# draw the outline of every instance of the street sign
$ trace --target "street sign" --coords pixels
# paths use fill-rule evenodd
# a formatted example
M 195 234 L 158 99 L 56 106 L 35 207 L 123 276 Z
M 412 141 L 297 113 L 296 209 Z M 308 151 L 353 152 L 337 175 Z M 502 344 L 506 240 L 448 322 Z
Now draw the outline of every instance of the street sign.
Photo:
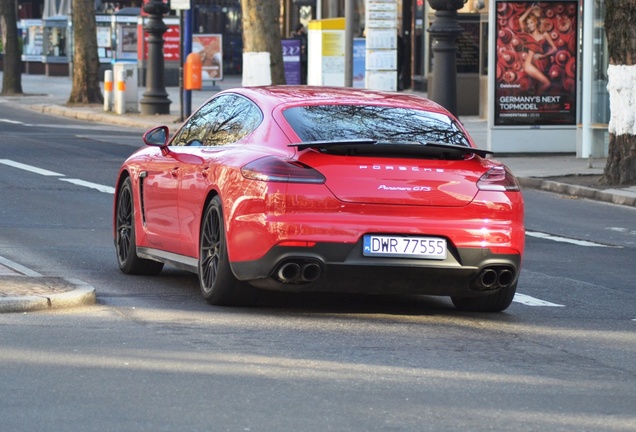
M 191 9 L 191 4 L 190 0 L 171 0 L 170 3 L 170 8 L 174 10 L 187 10 Z

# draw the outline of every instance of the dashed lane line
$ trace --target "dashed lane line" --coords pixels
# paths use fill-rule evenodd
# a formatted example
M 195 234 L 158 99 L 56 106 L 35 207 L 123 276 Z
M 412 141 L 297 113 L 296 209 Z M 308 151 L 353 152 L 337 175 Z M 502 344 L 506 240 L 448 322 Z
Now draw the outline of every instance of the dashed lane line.
M 115 190 L 113 187 L 90 182 L 79 179 L 68 178 L 63 174 L 21 163 L 6 159 L 0 159 L 0 163 L 9 166 L 26 171 L 45 176 L 59 177 L 59 180 L 80 186 L 98 190 L 103 193 L 114 194 Z
M 532 306 L 555 307 L 564 307 L 564 305 L 553 303 L 532 297 L 531 296 L 519 293 L 516 293 L 512 301 L 528 306 Z
M 533 231 L 526 231 L 526 236 L 527 236 L 565 243 L 588 247 L 597 247 L 618 248 L 622 248 L 619 246 L 615 246 L 602 244 L 584 240 L 580 240 L 571 238 L 563 237 L 541 232 Z
M 63 181 L 77 185 L 97 190 L 104 193 L 113 194 L 115 193 L 115 188 L 95 183 L 85 181 L 77 179 L 61 178 L 59 180 Z
M 6 159 L 0 159 L 0 163 L 9 166 L 19 169 L 42 175 L 45 176 L 49 176 L 64 177 L 64 174 L 59 173 L 24 164 L 10 160 Z

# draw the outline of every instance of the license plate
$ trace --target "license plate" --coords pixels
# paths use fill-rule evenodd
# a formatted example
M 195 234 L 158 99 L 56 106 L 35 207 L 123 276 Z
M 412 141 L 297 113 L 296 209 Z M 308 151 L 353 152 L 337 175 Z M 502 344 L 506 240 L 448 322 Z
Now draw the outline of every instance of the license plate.
M 445 239 L 437 237 L 409 237 L 397 236 L 375 235 L 365 235 L 363 239 L 363 256 L 393 257 L 415 258 L 424 259 L 437 259 L 442 260 L 447 257 L 447 245 Z

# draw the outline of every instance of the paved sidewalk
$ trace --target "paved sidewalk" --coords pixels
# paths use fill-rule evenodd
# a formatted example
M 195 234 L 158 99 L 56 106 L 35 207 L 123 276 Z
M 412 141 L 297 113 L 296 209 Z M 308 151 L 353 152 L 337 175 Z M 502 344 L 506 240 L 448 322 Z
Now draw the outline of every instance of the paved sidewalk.
M 70 77 L 52 77 L 22 74 L 22 84 L 25 95 L 0 98 L 0 103 L 11 103 L 42 113 L 68 117 L 93 122 L 99 122 L 137 128 L 141 131 L 162 124 L 168 125 L 174 131 L 181 123 L 181 101 L 179 89 L 175 87 L 166 88 L 171 103 L 170 114 L 163 115 L 143 116 L 137 113 L 128 113 L 121 115 L 104 111 L 103 106 L 66 106 L 72 85 Z M 518 178 L 523 188 L 532 188 L 623 205 L 636 206 L 636 186 L 617 189 L 590 188 L 567 182 L 567 176 L 601 175 L 606 162 L 605 158 L 589 159 L 578 159 L 573 155 L 494 155 L 497 159 L 508 165 Z M 68 307 L 95 303 L 95 293 L 93 288 L 77 280 L 42 276 L 7 260 L 0 256 L 0 312 L 23 312 L 60 307 Z M 192 111 L 218 91 L 241 86 L 241 77 L 230 76 L 201 90 L 192 92 Z M 480 148 L 487 148 L 487 121 L 477 117 L 461 117 L 460 119 Z M 142 98 L 145 88 L 139 87 L 138 100 Z M 555 182 L 554 178 L 562 179 Z

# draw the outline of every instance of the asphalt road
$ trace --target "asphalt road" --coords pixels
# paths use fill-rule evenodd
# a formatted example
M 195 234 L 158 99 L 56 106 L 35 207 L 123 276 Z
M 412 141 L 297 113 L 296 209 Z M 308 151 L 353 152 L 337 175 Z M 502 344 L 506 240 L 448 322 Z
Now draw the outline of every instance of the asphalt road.
M 405 298 L 324 295 L 293 296 L 273 294 L 258 308 L 222 308 L 208 306 L 199 295 L 196 277 L 169 267 L 157 277 L 129 277 L 118 272 L 112 240 L 112 187 L 119 164 L 139 145 L 139 131 L 46 117 L 0 105 L 0 255 L 45 275 L 78 278 L 96 287 L 98 305 L 52 312 L 0 315 L 0 428 L 4 431 L 159 431 L 163 430 L 266 431 L 492 431 L 636 431 L 636 243 L 636 209 L 524 190 L 528 234 L 525 262 L 515 303 L 502 314 L 457 313 L 447 299 L 430 297 Z

